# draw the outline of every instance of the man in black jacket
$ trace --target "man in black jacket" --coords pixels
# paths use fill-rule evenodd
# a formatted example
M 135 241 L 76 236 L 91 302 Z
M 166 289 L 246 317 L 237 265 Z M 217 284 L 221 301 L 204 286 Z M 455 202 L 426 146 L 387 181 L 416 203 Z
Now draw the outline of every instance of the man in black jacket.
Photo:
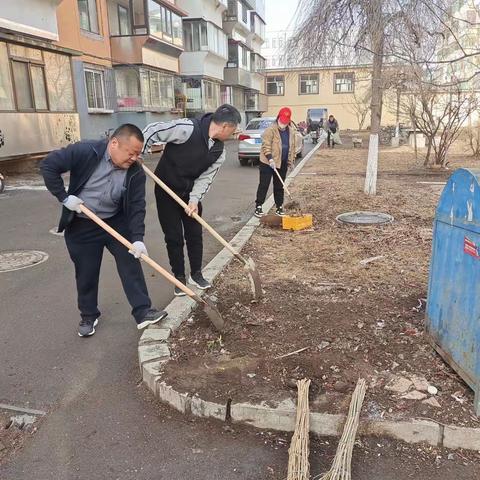
M 166 316 L 166 312 L 160 311 L 152 307 L 139 259 L 142 253 L 148 254 L 143 241 L 145 230 L 145 175 L 137 160 L 141 152 L 144 138 L 140 129 L 134 125 L 126 124 L 119 127 L 113 134 L 110 141 L 83 141 L 50 153 L 42 163 L 41 169 L 47 189 L 64 205 L 58 231 L 64 231 L 67 248 L 75 267 L 79 309 L 81 316 L 78 333 L 82 337 L 94 335 L 100 313 L 98 306 L 98 290 L 99 276 L 104 247 L 108 249 L 114 257 L 124 290 L 130 304 L 139 330 L 151 324 L 156 323 Z M 81 212 L 82 203 L 113 228 L 132 242 L 134 248 L 131 252 Z M 61 174 L 70 172 L 70 181 L 67 193 Z
M 158 215 L 165 238 L 170 263 L 174 276 L 185 285 L 184 244 L 186 242 L 190 265 L 189 283 L 201 289 L 207 289 L 211 286 L 201 273 L 203 249 L 202 226 L 190 216 L 194 213 L 202 214 L 202 201 L 225 158 L 224 142 L 234 133 L 242 118 L 236 107 L 226 104 L 221 106 L 213 113 L 206 114 L 200 119 L 182 119 L 148 125 L 144 130 L 144 152 L 153 144 L 160 143 L 166 144 L 162 157 L 155 170 L 156 175 L 181 198 L 189 205 L 185 211 L 156 184 L 155 191 Z M 185 294 L 175 286 L 175 296 L 181 296 Z

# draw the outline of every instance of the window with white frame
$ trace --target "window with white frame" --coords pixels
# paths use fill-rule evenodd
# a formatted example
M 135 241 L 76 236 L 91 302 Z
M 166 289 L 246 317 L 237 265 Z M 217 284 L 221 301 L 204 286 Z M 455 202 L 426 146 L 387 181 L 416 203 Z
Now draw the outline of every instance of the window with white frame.
M 259 73 L 264 71 L 265 69 L 265 59 L 261 56 L 255 53 L 251 52 L 251 71 Z
M 185 45 L 185 51 L 200 51 L 207 50 L 216 54 L 224 58 L 228 58 L 227 49 L 227 38 L 226 34 L 212 23 L 201 20 L 196 20 L 192 21 L 184 21 L 183 24 L 184 39 Z
M 99 30 L 97 8 L 97 4 L 96 0 L 77 0 L 78 7 L 80 20 L 80 28 L 85 31 L 98 34 Z
M 89 110 L 104 110 L 106 105 L 105 100 L 105 93 L 104 76 L 102 71 L 96 70 L 89 70 L 85 69 L 85 79 L 87 98 L 87 104 Z
M 156 71 L 147 69 L 140 69 L 140 73 L 142 97 L 142 102 L 144 107 L 155 109 L 169 109 L 174 107 L 175 103 L 173 83 L 173 76 Z
M 299 74 L 299 94 L 318 94 L 319 90 L 319 78 L 318 74 Z
M 251 57 L 251 51 L 245 46 L 239 43 L 235 42 L 230 42 L 228 45 L 228 58 L 227 67 L 240 68 L 250 71 Z
M 181 24 L 181 18 L 172 11 L 164 6 L 159 4 L 153 0 L 148 0 L 148 13 L 150 34 L 168 42 L 181 46 L 183 46 L 183 38 Z
M 117 107 L 121 110 L 136 110 L 142 106 L 142 100 L 140 83 L 139 72 L 137 68 L 133 67 L 125 67 L 123 68 L 115 68 L 115 79 L 117 98 Z
M 279 75 L 275 76 L 267 76 L 266 78 L 267 94 L 270 95 L 284 95 L 284 76 L 282 75 Z
M 354 72 L 344 72 L 340 73 L 334 73 L 334 93 L 352 93 L 354 90 Z

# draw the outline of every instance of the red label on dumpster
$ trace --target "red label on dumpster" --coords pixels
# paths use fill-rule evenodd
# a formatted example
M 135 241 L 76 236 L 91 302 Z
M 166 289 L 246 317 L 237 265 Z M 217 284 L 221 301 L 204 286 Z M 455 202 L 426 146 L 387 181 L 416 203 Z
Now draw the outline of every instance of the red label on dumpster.
M 475 258 L 480 258 L 479 251 L 478 253 L 478 248 L 474 241 L 470 240 L 468 237 L 464 237 L 464 253 L 465 253 Z

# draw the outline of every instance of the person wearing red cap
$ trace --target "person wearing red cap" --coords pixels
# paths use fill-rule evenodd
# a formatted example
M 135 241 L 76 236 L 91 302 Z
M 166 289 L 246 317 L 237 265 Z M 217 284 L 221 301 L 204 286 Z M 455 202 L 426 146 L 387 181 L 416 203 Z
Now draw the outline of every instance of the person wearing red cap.
M 273 190 L 276 207 L 276 214 L 281 216 L 285 215 L 283 207 L 284 195 L 283 186 L 274 171 L 276 169 L 279 173 L 282 179 L 285 180 L 288 168 L 292 166 L 295 160 L 296 144 L 296 129 L 291 120 L 291 110 L 287 106 L 280 109 L 276 120 L 271 126 L 266 129 L 263 135 L 260 156 L 260 175 L 256 198 L 255 216 L 260 217 L 264 214 L 262 207 L 265 199 L 273 176 Z

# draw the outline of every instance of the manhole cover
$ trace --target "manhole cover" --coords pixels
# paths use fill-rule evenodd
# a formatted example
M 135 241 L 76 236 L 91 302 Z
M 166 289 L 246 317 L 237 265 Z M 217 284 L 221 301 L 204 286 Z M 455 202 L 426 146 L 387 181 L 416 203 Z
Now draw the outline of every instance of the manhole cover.
M 381 224 L 390 223 L 395 219 L 390 215 L 385 213 L 377 212 L 359 211 L 357 212 L 350 212 L 341 214 L 336 217 L 336 220 L 342 223 L 354 224 L 358 225 Z
M 42 251 L 26 250 L 11 250 L 9 251 L 0 251 L 0 272 L 8 272 L 24 268 L 27 268 L 42 263 L 48 259 L 48 254 Z

